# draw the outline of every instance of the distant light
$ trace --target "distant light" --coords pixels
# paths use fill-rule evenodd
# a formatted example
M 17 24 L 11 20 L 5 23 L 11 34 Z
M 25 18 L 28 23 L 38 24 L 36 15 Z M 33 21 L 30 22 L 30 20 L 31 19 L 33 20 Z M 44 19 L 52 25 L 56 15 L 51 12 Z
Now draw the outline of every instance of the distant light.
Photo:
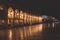
M 0 6 L 0 10 L 3 10 L 3 8 L 4 7 Z
M 16 16 L 17 15 L 19 15 L 19 10 L 17 8 L 15 11 Z
M 8 18 L 14 18 L 14 11 L 11 6 L 10 8 L 9 6 L 8 11 Z
M 20 11 L 20 13 L 23 13 L 23 11 Z
M 52 19 L 55 19 L 55 17 L 52 17 Z
M 48 17 L 46 15 L 42 15 L 42 19 L 44 19 Z
M 17 15 L 19 15 L 18 12 Z

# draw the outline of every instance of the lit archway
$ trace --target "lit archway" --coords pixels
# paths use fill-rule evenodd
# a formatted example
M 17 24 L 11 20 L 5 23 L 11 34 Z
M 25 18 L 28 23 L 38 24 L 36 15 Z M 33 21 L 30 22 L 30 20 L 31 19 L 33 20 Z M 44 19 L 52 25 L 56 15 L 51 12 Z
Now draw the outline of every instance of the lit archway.
M 10 8 L 9 6 L 8 11 L 8 18 L 14 18 L 14 11 L 11 6 Z
M 8 24 L 13 24 L 14 12 L 14 11 L 11 6 L 10 8 L 9 6 L 8 11 Z
M 17 8 L 15 11 L 15 18 L 19 18 L 19 10 Z

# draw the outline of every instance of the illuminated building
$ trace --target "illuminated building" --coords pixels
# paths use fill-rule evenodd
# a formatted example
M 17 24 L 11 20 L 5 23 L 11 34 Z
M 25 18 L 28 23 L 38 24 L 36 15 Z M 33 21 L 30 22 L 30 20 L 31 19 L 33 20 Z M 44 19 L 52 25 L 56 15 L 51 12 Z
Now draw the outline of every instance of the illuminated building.
M 7 25 L 23 25 L 23 24 L 29 24 L 30 25 L 35 23 L 41 23 L 42 22 L 42 17 L 41 16 L 34 16 L 34 15 L 30 15 L 29 13 L 26 12 L 23 12 L 22 10 L 19 10 L 19 9 L 13 9 L 13 7 L 8 7 L 8 9 L 5 10 L 6 12 L 3 11 L 5 9 L 3 9 L 0 7 L 1 11 L 0 11 L 3 16 L 0 16 L 3 17 L 3 19 L 0 18 L 0 26 L 2 23 Z M 5 15 L 4 14 L 5 13 Z M 5 16 L 7 16 L 5 17 Z M 4 18 L 6 18 L 4 19 Z M 7 19 L 5 20 L 5 19 Z M 1 12 L 2 11 L 2 12 Z M 4 12 L 4 13 L 3 12 Z M 4 16 L 4 17 L 3 16 Z

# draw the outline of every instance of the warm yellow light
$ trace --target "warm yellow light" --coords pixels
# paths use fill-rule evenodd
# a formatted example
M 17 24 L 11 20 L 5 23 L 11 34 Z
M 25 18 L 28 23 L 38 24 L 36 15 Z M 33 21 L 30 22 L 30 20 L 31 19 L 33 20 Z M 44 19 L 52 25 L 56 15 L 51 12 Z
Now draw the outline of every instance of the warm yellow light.
M 4 7 L 0 6 L 0 10 L 3 10 L 3 8 Z
M 19 15 L 18 13 L 17 15 Z
M 10 24 L 10 20 L 8 18 L 8 24 Z
M 43 25 L 44 24 L 40 24 L 39 27 L 39 31 L 41 32 L 43 28 L 42 29 Z
M 23 13 L 24 12 L 20 11 L 20 19 L 23 19 Z
M 53 22 L 52 25 L 54 29 L 55 24 Z
M 9 39 L 12 40 L 12 30 L 9 30 Z
M 20 13 L 23 13 L 23 11 L 20 11 Z
M 4 23 L 4 20 L 2 20 L 2 23 Z
M 42 17 L 39 17 L 39 22 L 42 22 Z
M 19 14 L 19 10 L 17 8 L 15 11 L 15 14 Z
M 23 34 L 23 30 L 20 29 L 20 36 L 21 40 L 25 39 L 24 38 Z
M 16 21 L 14 22 L 18 24 L 20 22 L 18 20 L 14 20 Z
M 15 11 L 15 18 L 19 18 L 19 10 L 17 8 Z
M 8 11 L 8 18 L 14 18 L 14 11 L 11 6 L 10 8 L 9 6 Z

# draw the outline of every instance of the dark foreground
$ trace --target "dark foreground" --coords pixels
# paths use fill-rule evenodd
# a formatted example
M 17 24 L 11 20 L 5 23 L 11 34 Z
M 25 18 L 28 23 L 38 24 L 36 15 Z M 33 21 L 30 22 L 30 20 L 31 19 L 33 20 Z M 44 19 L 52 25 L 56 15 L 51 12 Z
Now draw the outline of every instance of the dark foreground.
M 18 28 L 6 29 L 1 29 L 0 32 L 0 40 L 60 40 L 60 24 L 52 23 L 45 23 L 41 24 L 29 26 L 19 27 Z

